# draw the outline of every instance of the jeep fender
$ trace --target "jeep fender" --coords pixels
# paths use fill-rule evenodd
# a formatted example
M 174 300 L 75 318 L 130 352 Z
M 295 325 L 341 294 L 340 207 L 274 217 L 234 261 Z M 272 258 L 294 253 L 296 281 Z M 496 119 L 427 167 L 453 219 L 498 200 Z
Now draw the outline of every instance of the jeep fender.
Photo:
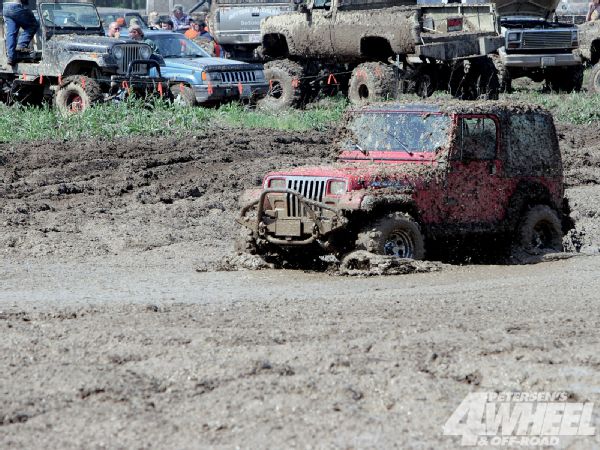
M 81 75 L 92 76 L 94 71 L 100 71 L 98 64 L 99 57 L 94 58 L 86 55 L 79 55 L 70 59 L 66 65 L 62 73 L 63 77 L 74 75 Z
M 289 53 L 288 41 L 285 35 L 281 33 L 269 33 L 262 36 L 262 46 L 259 50 L 262 57 L 274 58 L 278 58 L 287 57 Z
M 376 193 L 366 193 L 361 196 L 359 207 L 359 210 L 369 214 L 379 214 L 379 212 L 398 211 L 410 213 L 411 215 L 416 216 L 417 214 L 417 208 L 411 194 L 403 193 L 388 193 L 378 192 Z

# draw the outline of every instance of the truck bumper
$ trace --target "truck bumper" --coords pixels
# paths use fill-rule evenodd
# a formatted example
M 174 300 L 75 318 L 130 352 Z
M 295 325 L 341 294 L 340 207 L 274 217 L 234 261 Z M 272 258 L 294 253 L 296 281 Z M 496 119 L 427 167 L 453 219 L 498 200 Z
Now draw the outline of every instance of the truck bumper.
M 257 235 L 259 239 L 263 239 L 272 244 L 286 246 L 296 246 L 312 244 L 319 238 L 345 226 L 348 221 L 342 214 L 341 209 L 334 206 L 306 198 L 298 192 L 291 189 L 264 189 L 258 199 L 250 202 L 243 207 L 237 220 L 242 225 L 250 229 Z M 268 194 L 276 194 L 294 196 L 305 212 L 306 215 L 290 217 L 285 215 L 283 211 L 265 209 L 265 201 Z M 249 217 L 248 212 L 256 207 L 256 217 Z
M 221 101 L 242 99 L 243 100 L 256 100 L 264 97 L 268 91 L 268 83 L 247 83 L 242 85 L 232 84 L 220 84 L 216 81 L 213 85 L 194 85 L 193 87 L 197 102 L 200 103 L 221 102 Z
M 581 58 L 578 54 L 573 53 L 561 54 L 507 54 L 504 48 L 499 51 L 499 54 L 501 60 L 505 67 L 532 68 L 560 67 L 565 66 L 575 66 L 583 64 Z

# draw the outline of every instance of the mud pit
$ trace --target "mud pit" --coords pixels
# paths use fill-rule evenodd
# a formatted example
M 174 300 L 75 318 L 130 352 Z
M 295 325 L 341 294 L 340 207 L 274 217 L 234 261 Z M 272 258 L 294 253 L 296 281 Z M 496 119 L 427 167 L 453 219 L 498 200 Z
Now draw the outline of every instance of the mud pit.
M 441 435 L 441 427 L 467 393 L 476 390 L 567 391 L 573 401 L 600 401 L 598 366 L 599 257 L 587 256 L 529 266 L 444 266 L 440 272 L 393 277 L 351 278 L 296 271 L 197 272 L 198 267 L 213 270 L 231 253 L 237 195 L 244 188 L 258 184 L 264 171 L 297 163 L 315 164 L 325 159 L 330 151 L 328 133 L 289 133 L 224 129 L 180 138 L 108 140 L 80 143 L 40 143 L 0 147 L 0 245 L 3 261 L 0 272 L 0 359 L 0 447 L 92 448 L 305 447 L 420 447 L 455 448 L 459 440 Z M 568 190 L 581 249 L 595 255 L 600 244 L 600 140 L 597 123 L 584 127 L 559 125 Z M 581 448 L 600 444 L 599 438 L 562 438 L 561 444 Z

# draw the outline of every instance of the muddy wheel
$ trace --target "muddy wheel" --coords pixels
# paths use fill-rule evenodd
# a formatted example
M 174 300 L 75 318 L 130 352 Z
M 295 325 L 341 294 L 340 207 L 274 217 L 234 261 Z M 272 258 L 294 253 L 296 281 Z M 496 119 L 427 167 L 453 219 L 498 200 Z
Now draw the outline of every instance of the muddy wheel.
M 353 71 L 350 79 L 348 95 L 350 101 L 355 104 L 361 104 L 367 102 L 384 100 L 394 97 L 394 90 L 396 83 L 393 68 L 388 65 L 376 62 L 359 64 Z
M 544 205 L 536 205 L 528 210 L 525 214 L 519 226 L 517 238 L 517 247 L 529 253 L 545 250 L 562 251 L 562 231 L 561 222 L 556 212 L 548 206 Z
M 177 84 L 170 87 L 171 94 L 173 103 L 178 106 L 195 106 L 197 103 L 196 97 L 193 89 L 186 85 L 181 84 Z
M 556 69 L 548 72 L 546 79 L 547 88 L 553 92 L 567 92 L 565 93 L 578 92 L 581 90 L 583 83 L 583 74 L 584 70 L 582 65 Z
M 356 243 L 357 249 L 364 250 L 381 255 L 395 256 L 401 258 L 418 259 L 424 259 L 424 239 L 417 223 L 413 220 L 411 216 L 405 213 L 395 212 L 387 215 L 377 221 L 358 235 Z
M 93 79 L 86 76 L 77 75 L 64 78 L 62 84 L 57 91 L 54 98 L 54 106 L 61 114 L 70 114 L 82 112 L 101 100 L 103 95 L 100 85 Z
M 596 63 L 592 68 L 590 74 L 587 88 L 589 92 L 594 93 L 600 93 L 600 63 Z
M 234 248 L 235 252 L 240 254 L 243 253 L 252 254 L 256 254 L 257 252 L 256 240 L 255 239 L 252 231 L 245 227 L 241 228 L 238 235 L 235 240 L 234 244 Z
M 455 98 L 466 100 L 471 100 L 482 99 L 491 100 L 498 99 L 499 93 L 499 87 L 498 74 L 495 66 L 491 59 L 487 57 L 483 57 L 467 61 L 457 61 L 452 67 L 449 84 L 450 92 Z
M 437 78 L 434 67 L 424 66 L 417 71 L 416 77 L 414 81 L 415 89 L 415 93 L 422 98 L 426 98 L 432 96 L 436 89 L 437 85 Z
M 504 64 L 502 63 L 501 58 L 497 55 L 492 55 L 491 58 L 497 72 L 499 88 L 498 89 L 500 93 L 512 93 L 512 79 L 508 70 Z
M 264 67 L 265 77 L 269 84 L 269 90 L 266 96 L 257 102 L 257 107 L 264 110 L 273 111 L 278 111 L 301 106 L 303 99 L 303 78 L 304 72 L 303 68 L 300 64 L 286 59 L 268 62 Z

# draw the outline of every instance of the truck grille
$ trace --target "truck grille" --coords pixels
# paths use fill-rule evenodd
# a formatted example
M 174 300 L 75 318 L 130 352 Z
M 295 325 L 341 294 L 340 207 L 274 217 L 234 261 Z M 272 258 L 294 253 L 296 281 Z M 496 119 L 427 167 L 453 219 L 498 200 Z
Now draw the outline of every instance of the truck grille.
M 544 31 L 538 32 L 524 32 L 523 39 L 522 49 L 536 49 L 555 48 L 560 49 L 572 47 L 572 35 L 571 31 L 562 31 L 558 32 Z
M 318 177 L 287 177 L 287 188 L 297 191 L 305 197 L 316 201 L 321 202 L 325 193 L 327 179 Z M 306 209 L 298 200 L 297 197 L 291 194 L 286 194 L 287 212 L 288 217 L 298 217 L 307 216 Z
M 119 60 L 118 59 L 119 73 L 124 75 L 127 71 L 130 62 L 137 59 L 142 59 L 140 55 L 140 46 L 135 44 L 126 44 L 118 46 L 123 50 L 123 58 Z M 144 65 L 134 65 L 132 72 L 134 74 L 146 74 L 148 68 Z
M 235 83 L 242 82 L 242 83 L 247 82 L 252 82 L 256 81 L 256 74 L 252 71 L 226 71 L 222 72 L 222 76 L 223 82 Z

